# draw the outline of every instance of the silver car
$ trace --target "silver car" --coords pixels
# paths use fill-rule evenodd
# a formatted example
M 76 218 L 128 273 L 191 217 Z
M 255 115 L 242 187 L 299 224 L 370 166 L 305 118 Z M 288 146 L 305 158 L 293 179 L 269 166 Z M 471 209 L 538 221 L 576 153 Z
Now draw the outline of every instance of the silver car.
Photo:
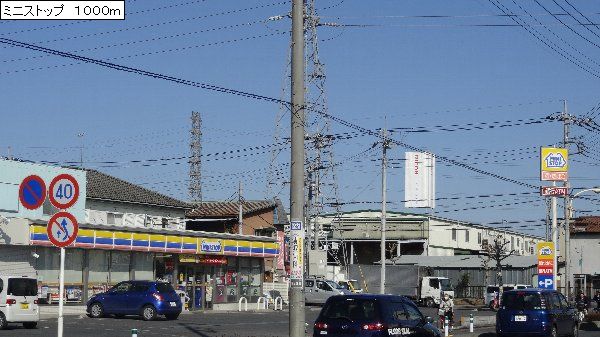
M 310 304 L 324 304 L 329 297 L 336 295 L 348 295 L 352 293 L 345 289 L 335 282 L 330 280 L 327 280 L 319 278 L 312 278 L 310 277 L 305 279 L 305 303 Z

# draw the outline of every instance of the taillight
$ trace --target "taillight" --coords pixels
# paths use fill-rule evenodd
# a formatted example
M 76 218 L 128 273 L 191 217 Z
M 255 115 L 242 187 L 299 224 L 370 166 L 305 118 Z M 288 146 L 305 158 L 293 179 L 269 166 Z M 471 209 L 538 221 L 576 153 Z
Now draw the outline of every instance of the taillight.
M 16 304 L 16 300 L 14 299 L 7 299 L 6 302 L 7 306 L 8 305 Z
M 163 296 L 157 293 L 153 293 L 153 297 L 158 301 L 163 301 Z
M 384 324 L 380 323 L 371 323 L 367 324 L 363 324 L 362 328 L 363 330 L 376 331 L 381 331 L 385 329 L 385 328 Z
M 39 301 L 36 299 L 36 301 L 35 299 L 33 303 L 35 304 L 38 304 Z
M 315 329 L 320 330 L 327 330 L 328 326 L 326 323 L 320 322 L 318 322 L 314 324 L 315 328 Z

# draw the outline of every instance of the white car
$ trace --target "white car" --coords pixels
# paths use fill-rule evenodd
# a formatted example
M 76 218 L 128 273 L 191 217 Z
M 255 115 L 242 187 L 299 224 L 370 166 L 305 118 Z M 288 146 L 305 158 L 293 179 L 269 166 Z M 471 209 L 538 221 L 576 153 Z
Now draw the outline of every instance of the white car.
M 39 320 L 38 291 L 37 279 L 24 276 L 4 276 L 0 275 L 0 329 L 5 329 L 9 323 L 22 323 L 26 329 L 35 329 Z

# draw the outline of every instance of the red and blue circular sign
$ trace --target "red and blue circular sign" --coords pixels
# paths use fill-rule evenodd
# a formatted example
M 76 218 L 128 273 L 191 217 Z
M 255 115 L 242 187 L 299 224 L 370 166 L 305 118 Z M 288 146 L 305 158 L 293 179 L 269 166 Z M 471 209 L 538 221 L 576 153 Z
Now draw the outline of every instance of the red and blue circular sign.
M 48 190 L 50 202 L 58 209 L 66 209 L 72 206 L 77 202 L 79 195 L 79 186 L 77 181 L 72 175 L 66 174 L 60 174 L 53 179 L 50 184 Z
M 78 224 L 76 218 L 71 214 L 67 212 L 58 212 L 52 216 L 47 225 L 47 233 L 49 241 L 56 246 L 61 248 L 68 246 L 74 242 L 78 233 Z
M 30 210 L 34 210 L 38 208 L 42 205 L 45 200 L 46 196 L 46 187 L 45 183 L 42 178 L 36 175 L 30 175 L 24 179 L 20 185 L 19 190 L 19 199 L 22 205 L 26 208 Z

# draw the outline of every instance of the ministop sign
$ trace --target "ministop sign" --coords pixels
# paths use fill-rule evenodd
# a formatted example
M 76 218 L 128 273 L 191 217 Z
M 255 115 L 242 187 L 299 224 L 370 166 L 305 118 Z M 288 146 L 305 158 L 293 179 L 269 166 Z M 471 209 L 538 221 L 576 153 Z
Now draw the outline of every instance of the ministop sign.
M 45 200 L 46 196 L 46 186 L 42 178 L 36 175 L 30 175 L 24 179 L 20 185 L 19 190 L 19 199 L 22 205 L 29 210 L 33 210 L 38 208 L 42 205 Z
M 52 216 L 52 218 L 48 222 L 46 230 L 49 240 L 56 246 L 62 248 L 67 246 L 74 242 L 77 236 L 78 230 L 78 225 L 77 221 L 73 215 L 67 212 L 59 212 Z
M 72 175 L 66 174 L 60 174 L 54 178 L 50 184 L 48 193 L 49 193 L 50 202 L 58 209 L 66 209 L 74 205 L 78 199 L 79 195 L 79 186 L 77 181 Z

